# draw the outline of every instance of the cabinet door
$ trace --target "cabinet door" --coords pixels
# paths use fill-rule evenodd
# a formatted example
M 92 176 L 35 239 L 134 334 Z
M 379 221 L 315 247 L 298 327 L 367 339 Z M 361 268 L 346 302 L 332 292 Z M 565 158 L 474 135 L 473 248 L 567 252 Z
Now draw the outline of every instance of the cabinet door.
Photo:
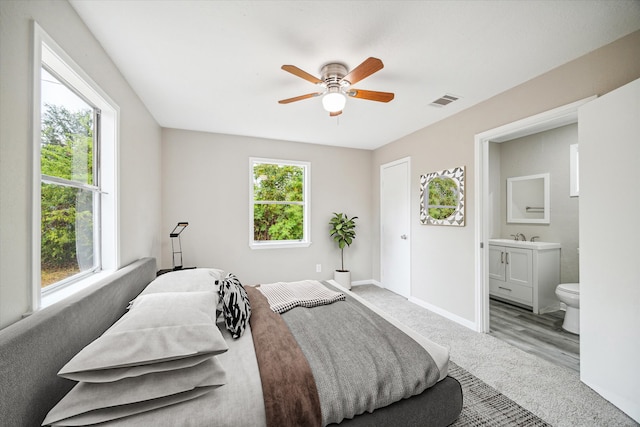
M 489 277 L 496 280 L 505 281 L 505 248 L 500 246 L 489 245 Z
M 506 248 L 506 281 L 512 283 L 524 286 L 532 286 L 533 279 L 532 262 L 532 250 L 516 248 Z

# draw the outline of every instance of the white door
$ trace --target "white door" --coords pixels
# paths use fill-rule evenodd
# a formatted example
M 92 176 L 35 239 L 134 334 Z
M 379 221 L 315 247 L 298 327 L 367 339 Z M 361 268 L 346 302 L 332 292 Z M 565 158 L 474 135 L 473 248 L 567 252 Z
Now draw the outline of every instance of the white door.
M 380 199 L 381 244 L 381 280 L 383 287 L 407 298 L 410 296 L 410 224 L 410 158 L 405 158 L 381 166 L 380 177 L 381 194 Z
M 640 366 L 637 359 L 640 352 L 640 275 L 638 251 L 640 195 L 640 79 L 613 91 L 581 107 L 579 111 L 579 181 L 580 303 L 580 379 L 640 423 L 640 389 L 638 385 Z M 609 369 L 605 367 L 621 367 Z

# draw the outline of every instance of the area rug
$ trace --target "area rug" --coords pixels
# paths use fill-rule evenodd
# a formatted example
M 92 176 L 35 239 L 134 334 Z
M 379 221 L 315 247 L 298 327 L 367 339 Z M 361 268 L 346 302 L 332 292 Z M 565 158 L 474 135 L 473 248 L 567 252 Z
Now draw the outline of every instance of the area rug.
M 546 422 L 508 398 L 479 379 L 454 363 L 450 361 L 449 374 L 461 383 L 463 394 L 463 409 L 458 419 L 452 426 L 459 427 L 494 426 L 499 427 L 503 426 L 534 427 L 552 426 Z

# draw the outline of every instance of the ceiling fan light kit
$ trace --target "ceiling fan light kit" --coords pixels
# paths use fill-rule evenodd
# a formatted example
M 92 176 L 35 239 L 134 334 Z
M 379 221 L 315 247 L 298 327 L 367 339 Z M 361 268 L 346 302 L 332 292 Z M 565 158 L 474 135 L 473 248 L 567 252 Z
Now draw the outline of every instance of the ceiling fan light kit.
M 346 99 L 345 95 L 337 90 L 334 91 L 330 90 L 324 95 L 323 94 L 322 102 L 324 109 L 328 112 L 332 113 L 338 112 L 343 110 L 346 103 Z
M 380 102 L 390 102 L 394 97 L 394 93 L 352 89 L 351 85 L 384 68 L 381 59 L 370 57 L 357 67 L 349 72 L 344 64 L 338 63 L 329 63 L 322 67 L 320 79 L 292 65 L 282 65 L 282 69 L 321 87 L 323 91 L 303 95 L 278 101 L 281 105 L 314 97 L 321 96 L 323 107 L 333 117 L 341 114 L 346 104 L 347 97 L 351 97 Z

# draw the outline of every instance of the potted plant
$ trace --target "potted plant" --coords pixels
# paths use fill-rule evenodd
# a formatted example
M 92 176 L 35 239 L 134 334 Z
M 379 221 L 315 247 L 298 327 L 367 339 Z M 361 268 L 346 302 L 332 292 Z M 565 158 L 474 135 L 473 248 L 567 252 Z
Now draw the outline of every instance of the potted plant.
M 341 269 L 334 271 L 334 280 L 349 290 L 351 287 L 350 271 L 344 269 L 344 250 L 345 246 L 350 246 L 355 238 L 355 229 L 356 225 L 354 220 L 359 218 L 355 216 L 350 219 L 345 213 L 337 213 L 333 212 L 334 216 L 329 223 L 331 227 L 330 231 L 330 235 L 337 243 L 341 251 Z

